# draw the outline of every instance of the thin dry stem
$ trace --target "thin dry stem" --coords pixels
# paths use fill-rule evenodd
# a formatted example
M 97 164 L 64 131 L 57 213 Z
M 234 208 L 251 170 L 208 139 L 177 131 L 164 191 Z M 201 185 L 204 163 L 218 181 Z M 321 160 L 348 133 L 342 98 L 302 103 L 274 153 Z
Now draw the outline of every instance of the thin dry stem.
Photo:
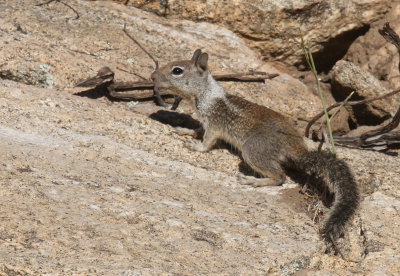
M 57 2 L 62 4 L 66 6 L 72 10 L 76 15 L 75 19 L 73 20 L 76 20 L 80 18 L 80 16 L 78 12 L 70 5 L 59 0 L 52 0 L 42 3 L 36 5 L 36 6 L 40 6 L 47 5 L 53 2 Z
M 362 100 L 358 101 L 346 102 L 347 103 L 341 102 L 339 102 L 332 105 L 327 108 L 328 112 L 334 108 L 335 108 L 339 106 L 350 106 L 364 104 L 389 97 L 390 97 L 400 92 L 400 89 L 396 89 L 386 94 L 367 99 Z M 324 112 L 320 112 L 310 120 L 305 129 L 305 136 L 309 138 L 310 130 L 311 126 L 320 118 L 324 116 Z
M 335 146 L 334 142 L 332 129 L 331 124 L 331 118 L 329 115 L 327 108 L 325 96 L 321 88 L 320 83 L 320 82 L 316 68 L 311 51 L 311 50 L 308 45 L 305 44 L 303 37 L 301 39 L 301 45 L 305 54 L 306 60 L 316 81 L 317 86 L 317 90 L 319 94 L 323 108 L 323 114 L 325 115 L 327 128 L 328 128 L 329 139 L 329 143 L 331 147 L 331 151 L 335 154 Z
M 159 67 L 159 62 L 139 43 L 134 37 L 129 34 L 126 28 L 126 24 L 125 22 L 123 30 L 126 35 L 136 44 L 152 59 L 155 65 L 155 69 L 156 71 Z

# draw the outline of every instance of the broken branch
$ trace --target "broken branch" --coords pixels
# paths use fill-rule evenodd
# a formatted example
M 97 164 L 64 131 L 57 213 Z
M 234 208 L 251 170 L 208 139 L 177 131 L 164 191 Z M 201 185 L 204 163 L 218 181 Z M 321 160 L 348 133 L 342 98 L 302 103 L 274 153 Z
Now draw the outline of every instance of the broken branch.
M 366 141 L 370 138 L 376 136 L 378 136 L 382 134 L 390 132 L 398 126 L 400 122 L 400 107 L 399 107 L 391 122 L 385 126 L 382 127 L 374 130 L 369 131 L 361 135 L 360 138 L 362 141 Z
M 37 6 L 41 6 L 49 4 L 56 1 L 58 2 L 60 0 L 51 0 L 49 1 L 35 5 Z
M 129 74 L 135 75 L 136 76 L 142 79 L 143 80 L 147 80 L 146 78 L 136 73 L 132 72 L 131 72 L 120 67 L 117 67 L 118 70 L 125 72 Z
M 348 103 L 340 102 L 336 103 L 328 107 L 327 110 L 328 112 L 334 108 L 338 107 L 339 106 L 350 106 L 364 104 L 371 102 L 389 97 L 394 95 L 400 92 L 400 89 L 398 89 L 390 92 L 386 94 L 364 100 L 347 102 Z M 310 120 L 306 127 L 305 132 L 305 136 L 309 138 L 309 134 L 311 126 L 320 118 L 324 115 L 324 112 L 320 112 Z
M 378 30 L 378 31 L 382 36 L 382 37 L 397 48 L 400 57 L 400 38 L 398 34 L 391 28 L 389 23 L 387 22 L 386 22 L 383 27 L 383 28 Z M 398 67 L 400 72 L 400 61 L 399 59 L 399 63 Z
M 264 82 L 266 78 L 267 79 L 271 79 L 279 75 L 277 74 L 271 74 L 264 72 L 257 71 L 254 71 L 250 72 L 241 73 L 223 74 L 218 74 L 213 76 L 215 80 L 222 81 L 242 81 L 247 82 L 245 81 L 252 82 Z
M 66 6 L 72 10 L 76 15 L 75 19 L 73 20 L 76 20 L 80 18 L 80 16 L 78 12 L 70 5 L 59 0 L 52 0 L 42 3 L 36 5 L 36 6 L 40 6 L 47 5 L 53 2 L 57 2 L 62 4 Z
M 154 89 L 154 84 L 151 80 L 133 81 L 123 82 L 114 80 L 114 72 L 108 67 L 104 67 L 100 69 L 95 77 L 87 79 L 76 84 L 79 87 L 98 87 L 104 85 L 109 93 L 109 95 L 115 98 L 127 100 L 141 100 L 155 97 L 153 91 L 145 91 Z M 270 79 L 277 76 L 277 74 L 270 74 L 263 72 L 255 71 L 253 72 L 222 74 L 214 75 L 214 79 L 221 81 L 229 81 L 262 82 L 266 79 Z M 171 94 L 164 92 L 159 92 L 160 96 L 165 96 Z M 136 90 L 133 92 L 127 92 L 131 90 Z
M 400 131 L 391 131 L 399 125 L 400 121 L 400 106 L 395 115 L 391 121 L 386 125 L 380 128 L 366 132 L 359 136 L 347 137 L 334 137 L 335 141 L 339 144 L 350 147 L 366 149 L 381 151 L 386 150 L 391 144 L 400 144 Z
M 129 34 L 126 28 L 126 24 L 125 22 L 123 30 L 126 35 L 137 45 L 152 59 L 155 64 L 155 69 L 156 71 L 159 67 L 159 64 L 157 60 L 140 44 L 134 37 Z

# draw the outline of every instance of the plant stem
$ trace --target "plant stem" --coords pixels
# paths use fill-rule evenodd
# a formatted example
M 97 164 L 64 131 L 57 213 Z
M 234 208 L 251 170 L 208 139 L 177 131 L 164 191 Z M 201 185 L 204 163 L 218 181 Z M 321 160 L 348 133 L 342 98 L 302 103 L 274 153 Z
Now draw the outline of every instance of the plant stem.
M 313 59 L 311 50 L 309 46 L 305 44 L 303 37 L 301 39 L 301 45 L 305 54 L 307 62 L 316 81 L 317 86 L 317 90 L 322 103 L 323 108 L 325 117 L 326 119 L 329 138 L 329 142 L 331 146 L 331 150 L 334 154 L 336 152 L 334 143 L 332 130 L 331 123 L 331 118 L 328 113 L 327 108 L 325 96 L 321 88 L 320 82 L 314 61 Z

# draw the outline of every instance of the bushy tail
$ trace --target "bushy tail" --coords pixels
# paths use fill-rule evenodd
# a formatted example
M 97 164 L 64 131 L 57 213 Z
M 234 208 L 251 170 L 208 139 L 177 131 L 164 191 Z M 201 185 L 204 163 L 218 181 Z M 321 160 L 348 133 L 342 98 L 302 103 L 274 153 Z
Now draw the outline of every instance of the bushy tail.
M 321 181 L 313 181 L 313 183 L 309 183 L 307 184 L 321 193 L 326 188 L 334 197 L 330 210 L 323 222 L 320 232 L 323 238 L 331 237 L 336 238 L 342 232 L 345 225 L 354 214 L 359 204 L 359 194 L 357 186 L 352 173 L 348 166 L 344 161 L 337 159 L 333 153 L 313 151 L 302 156 L 295 164 L 299 170 L 315 177 Z M 324 187 L 316 186 L 317 185 L 321 185 L 322 182 Z

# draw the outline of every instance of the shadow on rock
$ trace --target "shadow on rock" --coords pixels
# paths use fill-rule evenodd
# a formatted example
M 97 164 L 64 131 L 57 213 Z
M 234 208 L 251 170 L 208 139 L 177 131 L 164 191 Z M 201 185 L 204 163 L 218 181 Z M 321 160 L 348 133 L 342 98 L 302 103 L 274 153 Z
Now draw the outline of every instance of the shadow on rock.
M 173 127 L 179 127 L 191 129 L 197 129 L 201 126 L 200 122 L 194 119 L 189 115 L 165 110 L 160 110 L 148 116 L 152 119 L 162 123 L 165 124 L 169 125 Z

